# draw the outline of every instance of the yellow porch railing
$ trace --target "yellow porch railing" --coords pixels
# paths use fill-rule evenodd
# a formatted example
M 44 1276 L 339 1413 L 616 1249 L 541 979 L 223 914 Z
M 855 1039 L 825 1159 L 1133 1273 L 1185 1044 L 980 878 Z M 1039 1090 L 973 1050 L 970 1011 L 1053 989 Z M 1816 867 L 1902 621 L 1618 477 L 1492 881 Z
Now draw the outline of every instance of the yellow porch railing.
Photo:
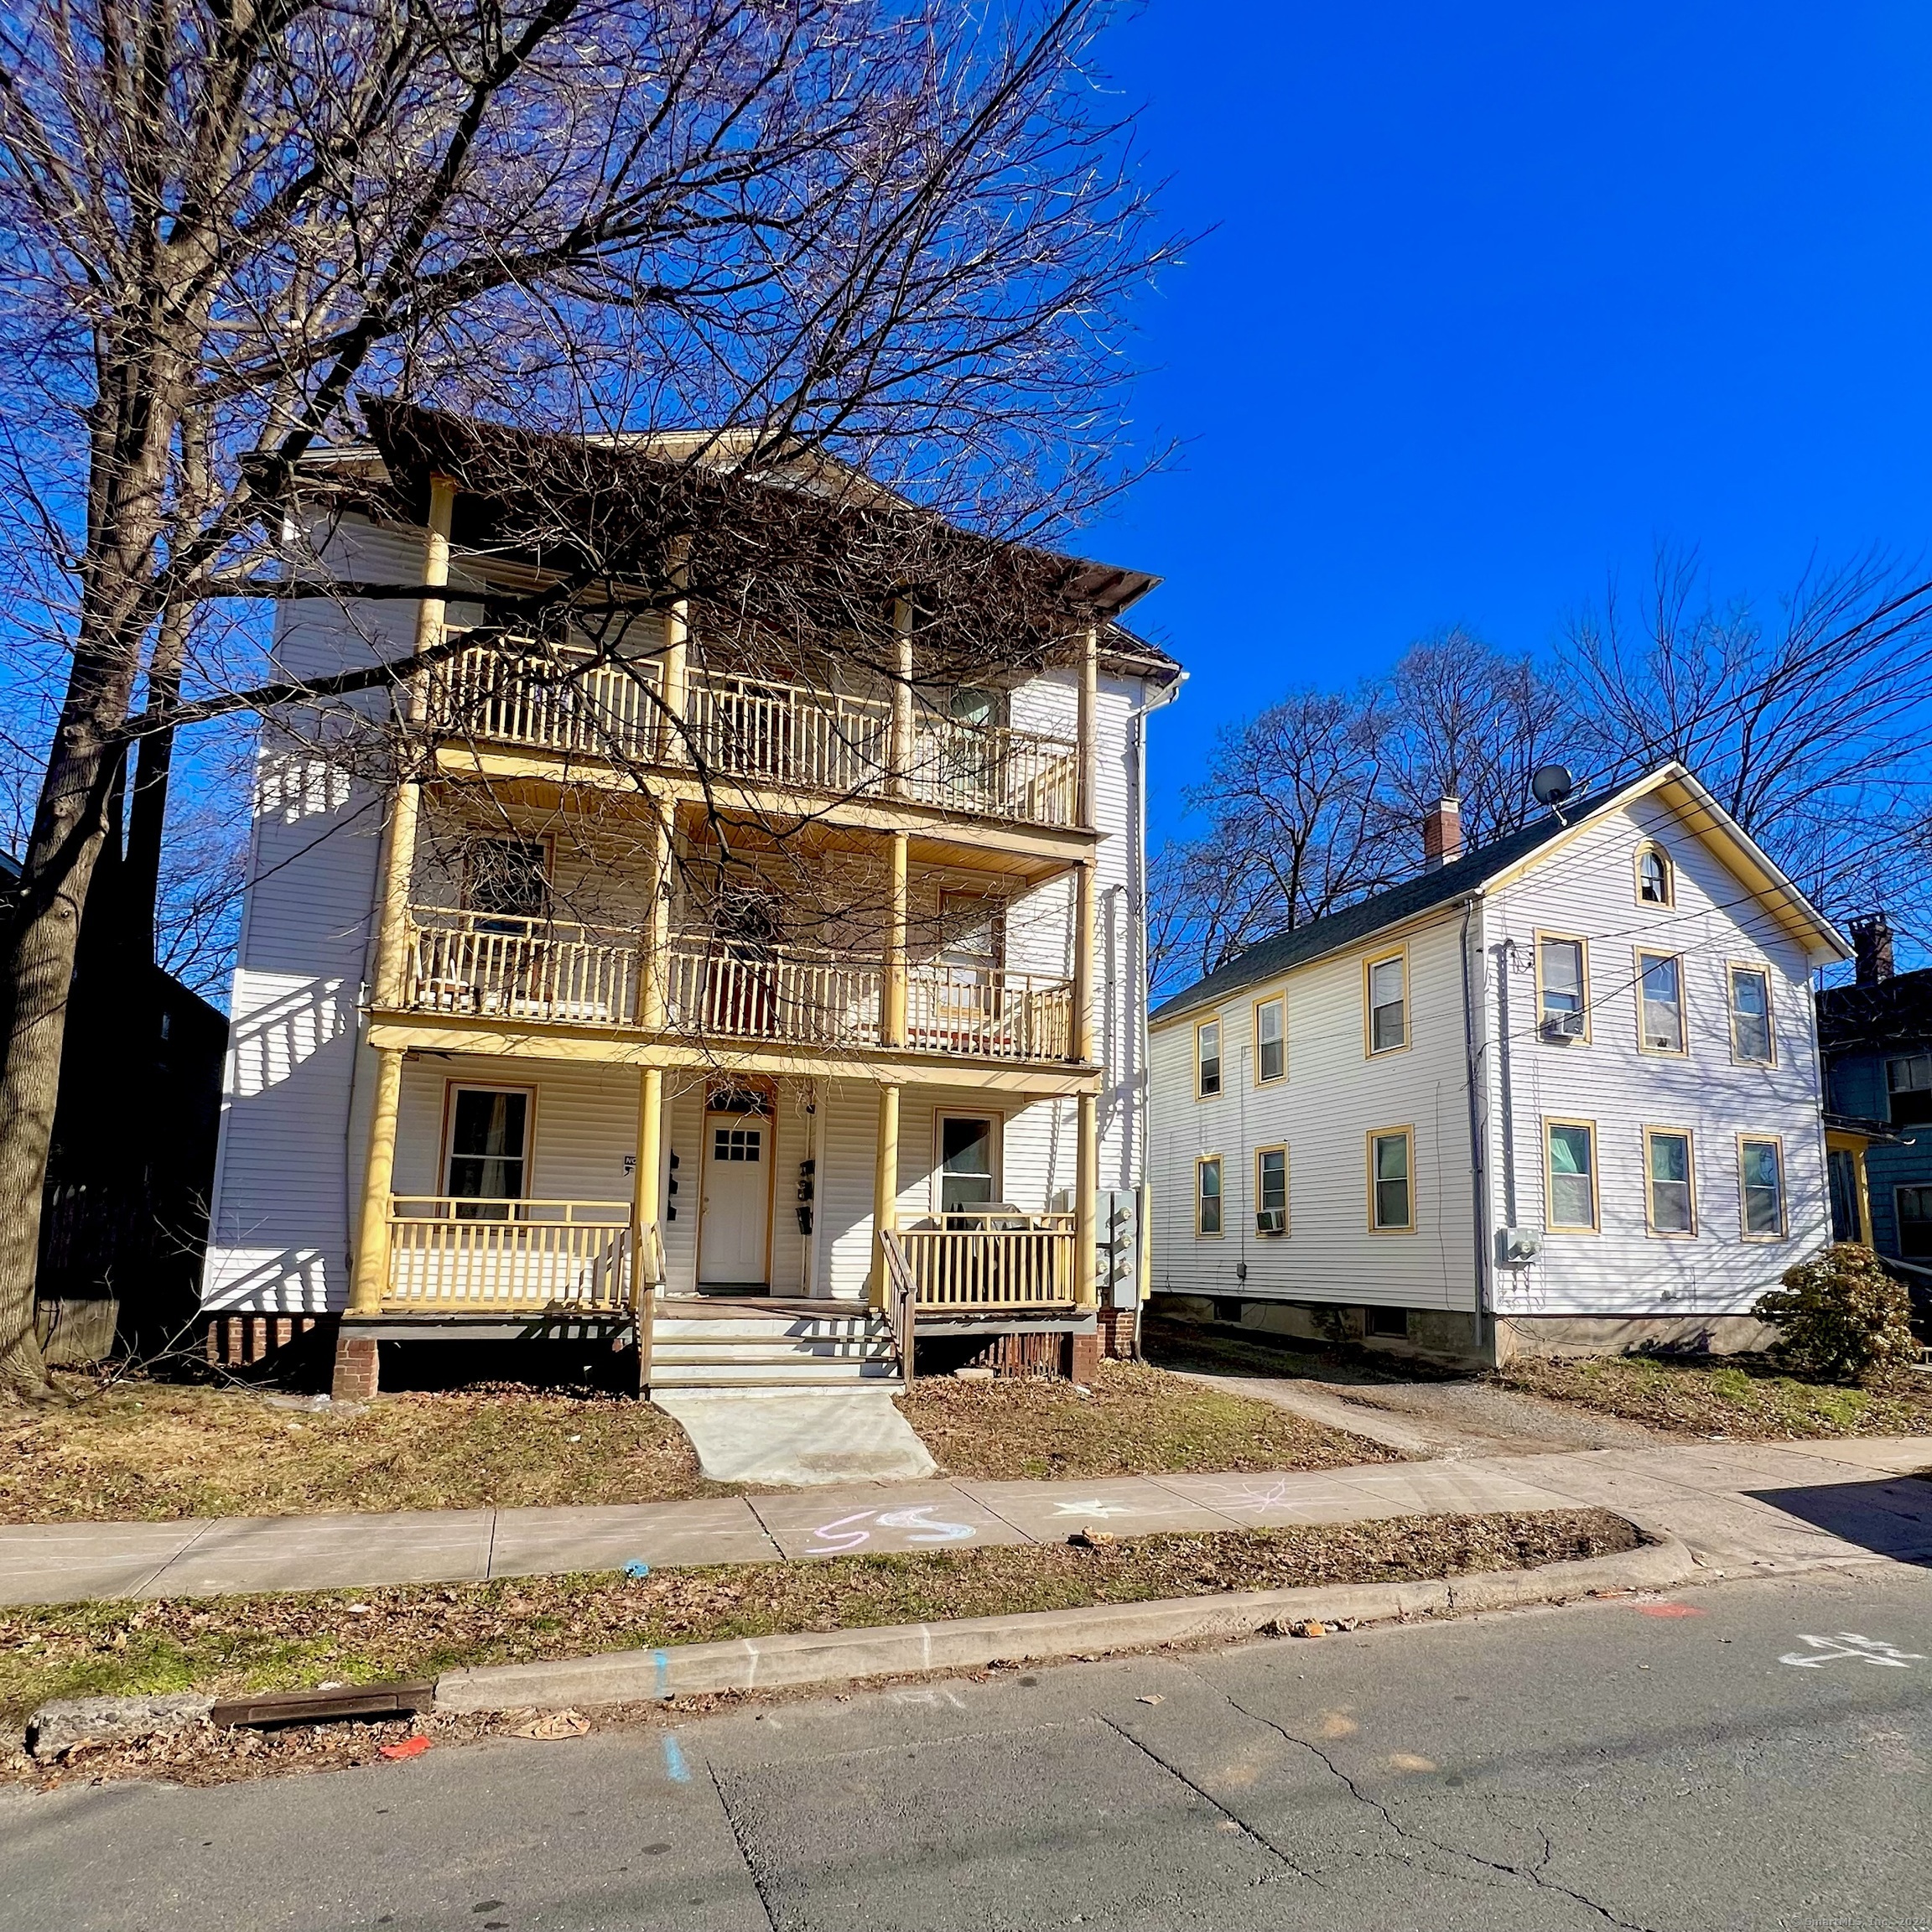
M 896 1235 L 911 1277 L 917 1312 L 966 1314 L 1072 1307 L 1076 1301 L 1075 1270 L 1076 1216 L 1071 1213 L 1028 1214 L 1001 1208 L 957 1210 L 939 1218 L 939 1226 L 901 1229 Z
M 466 1312 L 548 1311 L 624 1312 L 631 1307 L 630 1203 L 624 1202 L 397 1196 L 392 1201 L 384 1311 Z
M 410 908 L 403 1004 L 412 1010 L 610 1026 L 634 1025 L 637 1012 L 639 942 L 636 933 L 548 919 L 484 914 L 472 911 Z
M 695 764 L 723 777 L 839 797 L 873 796 L 891 789 L 891 705 L 889 700 L 834 693 L 808 684 L 693 667 L 688 674 L 682 725 L 664 719 L 655 662 L 607 662 L 584 650 L 510 641 L 466 649 L 437 669 L 430 712 L 439 728 L 455 737 L 624 761 Z M 918 802 L 967 813 L 1060 828 L 1077 823 L 1078 746 L 1070 739 L 999 724 L 954 719 L 916 706 L 906 791 Z

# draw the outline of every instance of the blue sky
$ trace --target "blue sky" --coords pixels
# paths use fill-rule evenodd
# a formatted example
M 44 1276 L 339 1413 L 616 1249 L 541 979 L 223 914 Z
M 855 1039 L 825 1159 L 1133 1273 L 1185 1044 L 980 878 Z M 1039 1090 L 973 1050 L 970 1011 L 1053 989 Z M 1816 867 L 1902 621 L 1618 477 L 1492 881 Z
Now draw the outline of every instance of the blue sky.
M 1382 667 L 1413 637 L 1458 621 L 1505 648 L 1536 649 L 1615 572 L 1634 584 L 1660 538 L 1699 548 L 1718 588 L 1772 600 L 1806 565 L 1881 546 L 1903 558 L 1924 552 L 1932 516 L 1932 154 L 1925 107 L 1932 69 L 1932 10 L 1901 5 L 1327 6 L 1246 0 L 1154 0 L 1109 34 L 1106 54 L 1127 96 L 1144 101 L 1145 164 L 1171 181 L 1163 205 L 1176 227 L 1214 230 L 1140 309 L 1149 375 L 1135 399 L 1144 424 L 1186 439 L 1180 461 L 1082 535 L 1082 549 L 1165 574 L 1140 619 L 1189 667 L 1191 683 L 1153 736 L 1155 840 L 1177 828 L 1180 794 L 1219 726 L 1298 682 L 1329 682 Z

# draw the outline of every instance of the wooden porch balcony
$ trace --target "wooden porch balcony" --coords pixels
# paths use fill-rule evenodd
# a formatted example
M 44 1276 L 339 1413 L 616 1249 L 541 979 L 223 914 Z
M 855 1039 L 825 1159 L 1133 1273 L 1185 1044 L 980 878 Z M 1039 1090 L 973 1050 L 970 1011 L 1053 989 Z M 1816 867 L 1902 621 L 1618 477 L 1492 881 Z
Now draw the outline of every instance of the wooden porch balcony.
M 391 1201 L 382 1313 L 465 1314 L 562 1312 L 621 1315 L 635 1308 L 630 1202 L 397 1197 Z
M 1027 1213 L 1005 1207 L 952 1211 L 925 1224 L 901 1228 L 896 1238 L 909 1273 L 914 1309 L 917 1314 L 959 1316 L 1046 1312 L 1073 1308 L 1078 1300 L 1075 1272 L 1077 1219 L 1072 1213 Z
M 694 667 L 686 675 L 682 721 L 666 717 L 655 665 L 600 660 L 591 652 L 529 646 L 523 652 L 483 646 L 458 654 L 440 668 L 431 695 L 430 721 L 446 735 L 622 764 L 694 766 L 749 784 L 840 797 L 907 797 L 920 803 L 971 815 L 1060 829 L 1078 825 L 1078 747 L 1074 740 L 997 724 L 977 724 L 915 711 L 908 769 L 901 785 L 893 776 L 891 702 L 836 693 L 793 682 L 737 676 Z
M 643 934 L 622 929 L 417 906 L 408 911 L 402 1007 L 415 1012 L 584 1025 L 618 1030 L 641 1028 L 647 957 Z M 695 1038 L 875 1052 L 885 1045 L 885 966 L 806 948 L 733 947 L 705 936 L 671 940 L 663 961 L 664 1031 Z M 927 963 L 906 967 L 906 1048 L 963 1057 L 1029 1062 L 1072 1059 L 1075 1044 L 1072 982 L 1057 977 Z

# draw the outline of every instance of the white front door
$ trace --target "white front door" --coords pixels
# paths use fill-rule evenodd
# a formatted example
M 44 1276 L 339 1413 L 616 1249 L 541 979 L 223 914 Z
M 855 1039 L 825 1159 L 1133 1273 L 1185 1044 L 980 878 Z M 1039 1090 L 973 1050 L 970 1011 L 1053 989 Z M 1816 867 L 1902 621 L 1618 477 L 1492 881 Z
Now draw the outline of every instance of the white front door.
M 711 1113 L 705 1116 L 699 1280 L 701 1286 L 765 1286 L 767 1283 L 769 1217 L 771 1194 L 771 1122 L 757 1115 Z

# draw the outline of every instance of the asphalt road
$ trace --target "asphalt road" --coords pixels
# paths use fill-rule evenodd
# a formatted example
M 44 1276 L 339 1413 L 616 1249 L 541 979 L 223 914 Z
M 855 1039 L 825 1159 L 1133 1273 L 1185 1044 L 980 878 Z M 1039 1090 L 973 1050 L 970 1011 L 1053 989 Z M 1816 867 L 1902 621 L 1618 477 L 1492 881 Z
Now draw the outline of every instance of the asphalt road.
M 1932 1929 L 1932 1574 L 1893 1569 L 1715 1585 L 1646 1608 L 1618 1603 L 1307 1640 L 1274 1640 L 1198 1657 L 1131 1659 L 802 1703 L 559 1743 L 493 1742 L 366 1771 L 189 1791 L 127 1784 L 0 1799 L 0 1928 L 73 1929 L 610 1928 L 1041 1932 L 1062 1926 L 1228 1932 L 1555 1932 L 1608 1926 L 1694 1932 Z

